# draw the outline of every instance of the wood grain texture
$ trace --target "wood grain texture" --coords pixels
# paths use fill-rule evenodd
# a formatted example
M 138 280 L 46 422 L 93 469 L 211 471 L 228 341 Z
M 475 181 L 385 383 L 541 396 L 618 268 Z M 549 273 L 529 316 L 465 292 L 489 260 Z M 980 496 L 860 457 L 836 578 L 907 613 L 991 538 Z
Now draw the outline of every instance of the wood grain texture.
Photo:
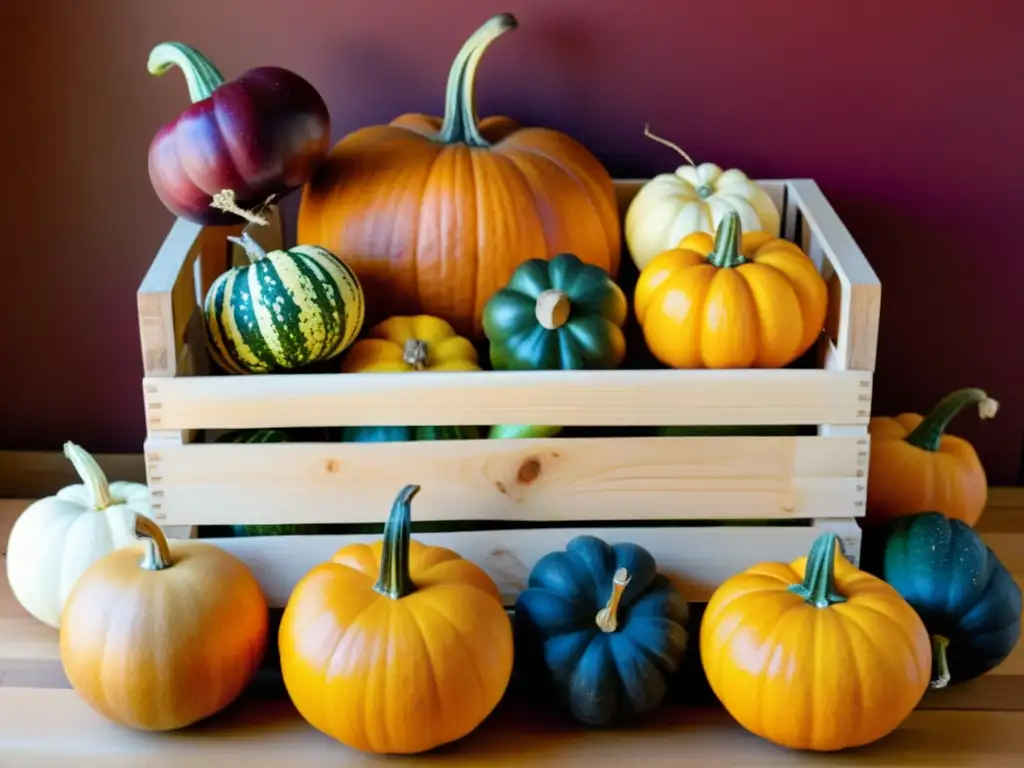
M 813 540 L 827 528 L 841 537 L 848 557 L 857 563 L 860 552 L 860 529 L 851 519 L 817 526 L 792 527 L 632 528 L 561 528 L 413 534 L 415 538 L 429 545 L 447 547 L 481 566 L 496 581 L 506 606 L 511 606 L 526 584 L 530 570 L 546 553 L 562 548 L 577 535 L 595 535 L 613 543 L 627 541 L 641 545 L 651 552 L 662 571 L 673 581 L 689 601 L 706 602 L 715 588 L 731 575 L 765 560 L 790 561 L 807 553 Z M 355 543 L 376 541 L 378 534 L 351 535 L 295 536 L 203 539 L 241 558 L 250 568 L 262 586 L 270 607 L 283 607 L 298 581 L 314 566 L 329 559 L 341 547 Z
M 410 481 L 424 486 L 413 511 L 417 520 L 581 521 L 854 517 L 864 513 L 869 438 L 856 437 L 745 437 L 544 439 L 380 443 L 174 444 L 168 441 L 147 441 L 146 452 L 158 521 L 165 525 L 289 523 L 349 523 L 382 521 L 397 491 Z
M 682 758 L 705 766 L 786 766 L 790 765 L 855 766 L 1021 766 L 1024 762 L 1024 674 L 1015 671 L 1024 655 L 1020 649 L 996 672 L 945 691 L 929 692 L 919 707 L 895 733 L 868 748 L 830 756 L 798 754 L 779 749 L 742 730 L 719 707 L 683 705 L 674 698 L 649 720 L 627 729 L 591 730 L 566 722 L 533 699 L 511 695 L 493 716 L 462 742 L 413 760 L 417 765 L 440 766 L 499 764 L 568 766 L 574 764 L 677 766 Z M 307 726 L 280 691 L 279 681 L 262 694 L 254 688 L 226 712 L 183 732 L 162 735 L 137 733 L 111 725 L 88 708 L 68 686 L 60 666 L 56 632 L 31 619 L 12 598 L 5 579 L 0 579 L 0 765 L 24 767 L 62 765 L 73 760 L 76 766 L 179 768 L 187 760 L 199 765 L 241 764 L 251 768 L 277 768 L 284 764 L 337 767 L 376 764 L 379 760 L 352 752 Z M 984 538 L 1000 553 L 1019 582 L 1024 579 L 1024 489 L 993 489 L 990 506 L 978 527 Z M 0 537 L 4 534 L 27 500 L 0 501 Z
M 376 373 L 342 375 L 302 374 L 257 376 L 145 377 L 143 384 L 149 430 L 222 429 L 285 427 L 529 423 L 593 426 L 808 424 L 866 424 L 869 419 L 872 377 L 865 372 L 786 369 L 780 370 L 661 370 L 450 372 L 423 372 L 410 376 Z

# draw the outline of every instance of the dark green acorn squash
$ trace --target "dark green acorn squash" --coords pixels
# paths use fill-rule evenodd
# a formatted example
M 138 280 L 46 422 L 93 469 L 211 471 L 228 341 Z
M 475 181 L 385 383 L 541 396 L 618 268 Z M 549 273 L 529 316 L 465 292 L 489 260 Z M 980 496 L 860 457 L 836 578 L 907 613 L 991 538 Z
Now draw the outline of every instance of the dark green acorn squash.
M 1003 662 L 1017 645 L 1021 632 L 1022 592 L 1003 564 L 973 529 L 960 520 L 948 518 L 936 511 L 899 517 L 882 529 L 883 535 L 879 576 L 896 589 L 919 614 L 933 638 L 933 688 L 939 688 L 981 676 Z
M 505 288 L 495 293 L 486 304 L 483 314 L 484 332 L 490 344 L 490 359 L 494 370 L 612 369 L 619 366 L 625 356 L 626 344 L 622 329 L 628 314 L 627 300 L 622 290 L 603 269 L 583 262 L 574 254 L 557 255 L 549 261 L 534 259 L 526 261 L 517 268 Z
M 605 726 L 648 712 L 663 702 L 669 677 L 678 671 L 688 644 L 687 622 L 690 607 L 665 576 L 657 574 L 655 559 L 646 549 L 630 543 L 611 545 L 591 535 L 574 538 L 563 551 L 548 553 L 532 568 L 527 585 L 515 604 L 514 621 L 518 662 L 525 685 L 537 685 L 552 694 L 573 717 L 590 726 Z

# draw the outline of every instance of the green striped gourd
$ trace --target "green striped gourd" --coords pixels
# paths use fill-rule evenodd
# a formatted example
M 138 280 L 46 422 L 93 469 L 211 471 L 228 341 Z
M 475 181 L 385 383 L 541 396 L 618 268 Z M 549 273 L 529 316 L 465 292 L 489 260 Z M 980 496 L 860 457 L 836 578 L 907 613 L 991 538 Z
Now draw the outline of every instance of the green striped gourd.
M 204 301 L 204 315 L 209 345 L 214 361 L 229 373 L 262 373 L 294 369 L 335 357 L 351 345 L 361 330 L 365 315 L 364 295 L 357 277 L 346 264 L 329 251 L 317 246 L 303 245 L 267 252 L 246 232 L 239 238 L 228 238 L 244 247 L 251 264 L 231 268 L 212 283 Z

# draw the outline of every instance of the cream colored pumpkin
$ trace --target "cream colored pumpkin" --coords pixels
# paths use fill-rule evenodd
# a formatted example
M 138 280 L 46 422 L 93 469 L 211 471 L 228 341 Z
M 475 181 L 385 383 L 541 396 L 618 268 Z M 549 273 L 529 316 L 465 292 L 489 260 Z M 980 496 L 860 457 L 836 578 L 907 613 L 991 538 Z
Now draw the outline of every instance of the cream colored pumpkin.
M 24 608 L 37 619 L 55 628 L 59 627 L 64 602 L 80 575 L 95 561 L 114 550 L 137 544 L 133 531 L 136 513 L 151 518 L 150 494 L 147 485 L 128 482 L 109 482 L 93 457 L 82 448 L 69 442 L 63 450 L 83 482 L 63 488 L 54 495 L 34 502 L 15 521 L 7 546 L 7 575 L 13 595 Z
M 658 254 L 676 247 L 683 238 L 697 232 L 715 233 L 722 219 L 730 210 L 739 213 L 741 231 L 764 231 L 774 236 L 779 236 L 781 215 L 772 198 L 742 171 L 737 169 L 724 170 L 714 163 L 695 164 L 679 147 L 645 130 L 648 137 L 676 150 L 689 162 L 673 172 L 657 175 L 642 187 L 630 204 L 624 222 L 624 237 L 633 260 L 640 271 Z

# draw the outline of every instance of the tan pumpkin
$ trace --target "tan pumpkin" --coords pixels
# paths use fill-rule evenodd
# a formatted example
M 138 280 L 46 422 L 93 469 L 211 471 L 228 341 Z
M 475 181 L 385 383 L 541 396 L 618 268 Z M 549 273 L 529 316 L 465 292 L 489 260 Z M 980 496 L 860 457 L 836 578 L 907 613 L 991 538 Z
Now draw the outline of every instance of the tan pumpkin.
M 268 621 L 266 601 L 255 577 L 240 559 L 211 544 L 192 541 L 168 542 L 154 521 L 139 515 L 134 520 L 135 535 L 144 538 L 144 545 L 118 549 L 92 564 L 77 581 L 66 601 L 61 619 L 60 652 L 63 668 L 73 688 L 92 708 L 115 723 L 142 730 L 164 731 L 185 727 L 218 712 L 237 698 L 258 668 L 266 646 Z
M 563 133 L 543 128 L 522 128 L 504 116 L 477 121 L 473 86 L 481 57 L 492 42 L 518 25 L 511 14 L 498 14 L 487 21 L 463 46 L 450 70 L 443 119 L 419 114 L 402 115 L 387 125 L 362 128 L 340 140 L 303 191 L 297 222 L 297 240 L 328 248 L 354 269 L 364 290 L 371 323 L 392 315 L 428 314 L 448 320 L 460 335 L 483 339 L 481 315 L 488 299 L 506 284 L 517 266 L 532 258 L 548 259 L 565 251 L 616 276 L 620 263 L 621 229 L 612 181 L 604 166 L 582 145 Z

